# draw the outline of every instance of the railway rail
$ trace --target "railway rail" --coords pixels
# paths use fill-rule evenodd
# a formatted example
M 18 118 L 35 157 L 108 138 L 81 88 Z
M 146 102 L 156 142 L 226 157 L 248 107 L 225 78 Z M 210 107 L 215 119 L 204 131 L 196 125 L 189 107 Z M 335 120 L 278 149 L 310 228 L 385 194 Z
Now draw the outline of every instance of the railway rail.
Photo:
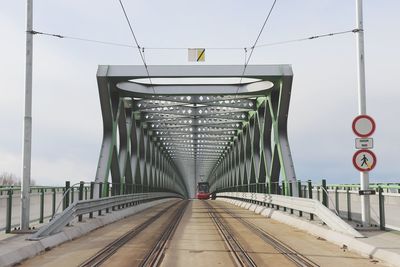
M 164 253 L 166 249 L 168 241 L 169 241 L 175 232 L 176 229 L 179 224 L 188 204 L 188 201 L 184 201 L 176 211 L 170 223 L 157 240 L 149 251 L 145 256 L 141 262 L 139 266 L 143 267 L 144 266 L 159 266 L 164 256 Z
M 297 266 L 302 267 L 319 267 L 319 265 L 302 254 L 280 240 L 255 224 L 239 216 L 230 210 L 224 207 L 217 205 L 217 207 L 221 209 L 226 213 L 240 222 L 255 234 L 267 243 L 273 247 Z
M 91 257 L 79 265 L 81 267 L 87 267 L 100 266 L 108 259 L 113 255 L 122 247 L 128 242 L 134 238 L 139 234 L 173 207 L 176 206 L 176 203 L 170 205 L 145 221 L 139 225 L 135 227 L 110 243 Z M 184 204 L 186 207 L 186 204 L 182 203 L 181 206 Z M 179 212 L 179 207 L 178 210 Z
M 223 207 L 216 203 L 212 205 L 208 201 L 204 201 L 209 215 L 216 226 L 221 236 L 229 248 L 235 262 L 237 266 L 245 267 L 250 266 L 257 266 L 257 264 L 240 242 L 232 229 L 226 221 L 216 209 L 220 209 L 225 213 L 237 220 L 248 229 L 296 265 L 300 267 L 318 267 L 319 265 L 280 240 L 255 224 L 243 218 L 228 208 Z M 179 224 L 188 204 L 188 201 L 183 201 L 177 206 L 175 203 L 167 207 L 145 221 L 124 234 L 110 243 L 91 257 L 79 265 L 80 267 L 99 266 L 101 265 L 127 243 L 134 238 L 174 206 L 176 209 L 172 214 L 170 222 L 147 251 L 140 263 L 139 266 L 159 266 L 164 257 L 168 242 L 170 240 Z
M 219 214 L 215 210 L 215 208 L 206 201 L 203 203 L 205 203 L 208 209 L 208 212 L 213 221 L 230 249 L 237 265 L 242 267 L 249 266 L 257 266 L 255 262 L 235 237 L 235 236 L 229 226 L 225 223 L 223 221 Z

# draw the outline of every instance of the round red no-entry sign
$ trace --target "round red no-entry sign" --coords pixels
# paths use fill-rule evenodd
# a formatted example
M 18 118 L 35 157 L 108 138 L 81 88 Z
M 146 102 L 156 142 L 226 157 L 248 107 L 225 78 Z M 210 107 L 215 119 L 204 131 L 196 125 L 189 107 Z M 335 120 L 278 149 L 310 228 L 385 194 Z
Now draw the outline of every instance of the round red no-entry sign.
M 362 172 L 367 172 L 373 170 L 376 165 L 377 160 L 375 155 L 371 150 L 363 149 L 364 150 L 360 150 L 356 151 L 353 157 L 353 164 L 356 169 Z
M 353 132 L 358 136 L 362 138 L 368 137 L 372 135 L 374 133 L 376 126 L 375 122 L 373 118 L 367 115 L 361 115 L 356 117 L 353 121 L 352 126 Z

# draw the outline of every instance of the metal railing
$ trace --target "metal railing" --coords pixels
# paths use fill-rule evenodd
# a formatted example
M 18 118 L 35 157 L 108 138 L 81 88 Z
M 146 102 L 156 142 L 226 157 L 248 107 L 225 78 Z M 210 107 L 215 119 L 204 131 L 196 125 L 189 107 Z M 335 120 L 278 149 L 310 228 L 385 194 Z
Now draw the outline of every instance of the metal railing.
M 114 196 L 102 198 L 86 200 L 80 200 L 75 202 L 54 218 L 50 222 L 39 229 L 36 233 L 31 236 L 30 240 L 36 240 L 61 231 L 63 227 L 67 225 L 77 217 L 78 217 L 78 221 L 82 221 L 82 216 L 89 213 L 89 218 L 93 218 L 90 215 L 96 212 L 100 215 L 102 210 L 114 209 L 115 207 L 122 208 L 129 207 L 137 204 L 164 198 L 177 198 L 182 196 L 175 193 L 157 192 L 152 192 L 150 193 L 140 193 Z
M 318 184 L 313 184 L 312 180 L 304 181 L 297 181 L 298 195 L 301 198 L 317 199 L 319 201 L 338 215 L 343 219 L 361 224 L 361 207 L 359 194 L 360 184 L 327 184 L 325 178 Z M 382 231 L 387 228 L 400 231 L 400 187 L 399 183 L 371 183 L 371 189 L 376 189 L 376 195 L 370 196 L 371 202 L 371 218 L 372 226 L 378 226 Z M 213 194 L 221 192 L 242 192 L 265 193 L 278 195 L 293 196 L 293 183 L 284 181 L 277 183 L 255 183 L 225 187 L 222 186 L 212 189 Z
M 293 211 L 297 211 L 300 217 L 304 213 L 312 214 L 316 216 L 329 227 L 333 230 L 356 237 L 363 237 L 360 233 L 334 213 L 315 199 L 310 199 L 295 197 L 289 197 L 278 195 L 262 193 L 228 192 L 223 193 L 217 193 L 217 197 L 221 197 L 234 199 L 256 204 L 262 206 L 267 206 L 278 210 L 282 208 Z
M 39 187 L 31 190 L 30 196 L 31 200 L 30 210 L 31 218 L 31 223 L 36 222 L 43 223 L 45 218 L 49 218 L 55 213 L 56 201 L 62 193 L 63 189 L 62 187 Z M 5 230 L 8 234 L 14 226 L 15 227 L 19 226 L 20 206 L 20 188 L 9 187 L 7 188 L 2 188 L 0 196 L 0 231 Z
M 35 186 L 31 188 L 30 215 L 31 219 L 31 223 L 42 223 L 47 219 L 53 218 L 60 208 L 64 210 L 78 200 L 84 200 L 93 199 L 96 182 L 82 182 L 71 185 L 70 181 L 66 181 L 64 187 Z M 0 231 L 4 231 L 9 234 L 13 228 L 17 230 L 19 226 L 20 206 L 20 186 L 0 186 Z M 100 197 L 107 197 L 111 196 L 133 194 L 151 192 L 173 192 L 175 191 L 153 186 L 137 184 L 103 183 L 97 183 L 99 192 L 97 192 Z

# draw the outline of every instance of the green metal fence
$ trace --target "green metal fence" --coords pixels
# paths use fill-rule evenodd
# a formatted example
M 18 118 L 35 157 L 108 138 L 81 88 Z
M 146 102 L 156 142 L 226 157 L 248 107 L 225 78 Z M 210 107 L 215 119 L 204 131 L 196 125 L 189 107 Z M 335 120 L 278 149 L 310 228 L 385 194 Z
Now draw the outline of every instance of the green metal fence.
M 211 193 L 214 194 L 220 192 L 248 192 L 274 194 L 289 196 L 293 196 L 293 188 L 297 188 L 299 197 L 306 198 L 313 198 L 321 201 L 324 205 L 337 213 L 341 217 L 346 220 L 358 222 L 360 218 L 359 192 L 360 188 L 360 184 L 327 184 L 326 180 L 322 179 L 320 183 L 314 183 L 310 180 L 306 181 L 296 181 L 296 187 L 290 182 L 283 181 L 280 183 L 252 183 L 244 185 L 240 185 L 227 187 L 217 187 L 216 191 Z M 400 183 L 371 183 L 370 188 L 376 190 L 376 195 L 369 196 L 375 205 L 371 205 L 371 215 L 373 222 L 383 230 L 388 228 L 400 230 L 400 212 L 399 208 L 400 202 Z M 314 219 L 311 213 L 310 220 Z M 385 212 L 389 209 L 389 213 Z M 396 213 L 399 209 L 399 214 Z
M 45 219 L 49 219 L 57 213 L 67 208 L 71 203 L 80 200 L 94 199 L 95 182 L 83 182 L 72 184 L 67 180 L 64 187 L 39 186 L 31 187 L 31 203 L 30 207 L 31 211 L 31 223 L 37 222 L 42 224 Z M 18 229 L 19 223 L 20 186 L 0 186 L 0 231 L 5 230 L 6 233 L 10 233 L 13 228 Z M 157 192 L 173 192 L 164 188 L 154 187 L 148 185 L 134 184 L 120 184 L 108 183 L 99 183 L 98 194 L 101 197 L 113 196 L 136 193 Z M 89 218 L 93 218 L 93 214 L 89 214 Z M 122 207 L 112 207 L 113 210 Z M 82 222 L 82 216 L 77 219 Z M 108 213 L 110 209 L 106 209 L 105 212 Z M 101 211 L 98 211 L 99 215 L 101 215 Z

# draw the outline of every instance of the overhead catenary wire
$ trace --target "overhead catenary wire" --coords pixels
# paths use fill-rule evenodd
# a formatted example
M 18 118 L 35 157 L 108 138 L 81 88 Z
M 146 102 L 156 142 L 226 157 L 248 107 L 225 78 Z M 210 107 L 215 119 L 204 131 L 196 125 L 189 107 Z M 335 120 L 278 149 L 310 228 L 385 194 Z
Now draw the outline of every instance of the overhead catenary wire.
M 282 41 L 260 44 L 255 46 L 255 48 L 261 48 L 271 46 L 287 44 L 304 41 L 314 40 L 319 38 L 332 37 L 338 35 L 342 35 L 350 33 L 356 33 L 360 31 L 360 29 L 352 29 L 350 30 L 342 31 L 310 36 L 302 38 L 295 39 L 291 39 Z M 106 45 L 123 47 L 132 48 L 137 48 L 137 45 L 133 45 L 122 43 L 113 42 L 93 39 L 65 35 L 36 31 L 30 31 L 31 34 L 48 36 L 50 37 L 54 37 L 62 39 L 68 39 L 87 42 L 96 43 Z M 207 50 L 243 50 L 247 51 L 251 47 L 201 47 Z M 151 50 L 187 50 L 189 47 L 141 47 L 142 49 Z
M 132 25 L 127 14 L 124 6 L 122 2 L 122 0 L 119 0 L 119 2 L 123 12 L 128 25 L 133 38 L 136 45 L 138 51 L 142 60 L 144 66 L 149 80 L 150 85 L 152 88 L 154 94 L 156 94 L 150 75 L 148 68 L 144 55 L 144 51 L 143 49 L 143 54 L 141 48 L 138 41 L 133 29 Z
M 325 34 L 315 35 L 303 38 L 295 39 L 288 40 L 284 41 L 275 42 L 257 45 L 256 48 L 260 48 L 270 46 L 279 45 L 297 42 L 312 40 L 320 38 L 329 37 L 331 37 L 337 35 L 341 35 L 349 33 L 356 33 L 360 31 L 360 29 L 351 29 L 353 30 L 348 30 L 344 31 L 329 33 Z
M 254 43 L 252 47 L 250 47 L 251 50 L 246 62 L 245 62 L 244 66 L 240 79 L 239 84 L 235 93 L 235 97 L 236 97 L 243 79 L 245 72 L 253 54 L 255 48 L 260 38 L 269 19 L 276 4 L 277 0 L 274 0 L 271 7 L 270 8 L 262 26 Z
M 125 47 L 132 48 L 136 48 L 136 46 L 121 43 L 105 41 L 93 39 L 84 38 L 71 36 L 45 32 L 37 31 L 34 30 L 29 32 L 32 34 L 37 35 L 41 35 L 59 38 L 62 39 L 68 39 L 80 41 L 95 43 L 107 45 Z

